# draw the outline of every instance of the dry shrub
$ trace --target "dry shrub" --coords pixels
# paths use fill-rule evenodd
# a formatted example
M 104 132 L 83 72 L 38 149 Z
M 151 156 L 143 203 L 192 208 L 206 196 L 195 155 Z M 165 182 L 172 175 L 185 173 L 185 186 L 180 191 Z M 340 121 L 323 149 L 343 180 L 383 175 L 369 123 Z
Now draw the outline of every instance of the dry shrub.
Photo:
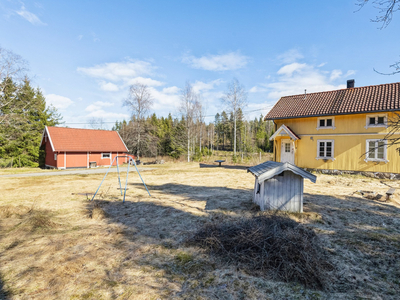
M 325 287 L 326 271 L 333 269 L 332 265 L 328 262 L 327 257 L 319 239 L 313 231 L 285 216 L 271 215 L 265 215 L 234 221 L 226 221 L 222 223 L 207 224 L 199 230 L 194 236 L 189 239 L 189 244 L 199 245 L 207 249 L 213 254 L 218 256 L 245 269 L 251 274 L 268 276 L 274 279 L 289 282 L 298 282 L 308 287 L 321 289 Z
M 107 217 L 107 215 L 103 208 L 101 206 L 99 202 L 94 202 L 91 208 L 89 208 L 89 217 L 96 220 L 101 220 Z
M 25 224 L 27 224 L 30 228 L 33 231 L 41 229 L 46 229 L 53 228 L 57 226 L 57 223 L 53 222 L 51 219 L 52 217 L 50 212 L 45 210 L 32 210 L 28 213 L 26 217 Z
M 20 205 L 16 206 L 10 205 L 2 205 L 4 206 L 0 206 L 0 217 L 3 218 L 10 218 L 14 216 L 19 218 L 28 213 L 31 209 L 30 207 Z

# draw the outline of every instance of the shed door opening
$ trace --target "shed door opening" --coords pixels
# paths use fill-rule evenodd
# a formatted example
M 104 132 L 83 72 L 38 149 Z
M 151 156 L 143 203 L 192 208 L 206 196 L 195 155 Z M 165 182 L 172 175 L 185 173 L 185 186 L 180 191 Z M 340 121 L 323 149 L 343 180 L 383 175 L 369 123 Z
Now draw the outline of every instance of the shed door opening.
M 285 139 L 281 141 L 281 162 L 288 162 L 294 164 L 294 141 L 288 140 L 289 139 Z

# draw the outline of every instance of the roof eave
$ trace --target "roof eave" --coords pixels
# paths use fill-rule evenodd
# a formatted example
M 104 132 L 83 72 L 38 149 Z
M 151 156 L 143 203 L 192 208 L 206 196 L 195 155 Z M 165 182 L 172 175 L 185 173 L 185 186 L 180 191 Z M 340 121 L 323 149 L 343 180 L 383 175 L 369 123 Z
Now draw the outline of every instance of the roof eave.
M 291 119 L 305 118 L 312 117 L 332 116 L 343 115 L 364 114 L 366 113 L 370 113 L 389 112 L 400 111 L 400 107 L 399 109 L 380 110 L 376 110 L 357 112 L 351 112 L 341 113 L 331 114 L 333 113 L 327 114 L 317 114 L 301 116 L 289 116 L 273 118 L 267 118 L 267 115 L 264 119 L 264 121 L 271 120 Z

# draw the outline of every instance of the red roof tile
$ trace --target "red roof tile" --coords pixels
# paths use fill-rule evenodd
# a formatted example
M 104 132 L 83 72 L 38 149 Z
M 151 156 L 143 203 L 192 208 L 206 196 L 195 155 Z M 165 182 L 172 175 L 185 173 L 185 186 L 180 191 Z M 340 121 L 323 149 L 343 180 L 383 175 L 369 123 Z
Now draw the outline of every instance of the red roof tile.
M 282 97 L 275 105 L 265 117 L 264 120 L 295 118 L 316 116 L 348 114 L 387 111 L 400 110 L 400 83 L 391 83 L 379 85 L 354 88 L 350 88 L 332 91 L 295 95 Z
M 87 129 L 81 129 L 58 127 L 46 127 L 51 140 L 54 151 L 74 151 L 81 152 L 79 151 L 88 152 L 127 152 L 128 150 L 119 135 L 116 131 L 97 130 Z

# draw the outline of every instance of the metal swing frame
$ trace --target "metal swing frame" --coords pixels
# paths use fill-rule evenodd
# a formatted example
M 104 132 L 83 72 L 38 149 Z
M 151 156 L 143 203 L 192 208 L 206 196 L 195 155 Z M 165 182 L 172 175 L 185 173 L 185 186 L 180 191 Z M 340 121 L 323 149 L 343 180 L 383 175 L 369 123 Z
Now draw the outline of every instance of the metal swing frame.
M 151 197 L 151 195 L 138 169 L 135 160 L 131 158 L 133 157 L 127 156 L 115 156 L 113 160 L 108 169 L 103 179 L 100 184 L 91 200 L 92 201 L 93 201 L 98 192 L 106 177 L 110 170 L 113 165 L 114 161 L 116 160 L 117 171 L 118 175 L 118 179 L 120 188 L 121 195 L 122 197 L 122 191 L 120 175 L 119 169 L 118 158 L 124 158 L 129 157 L 127 169 L 126 179 L 124 192 L 123 199 L 123 204 L 125 201 L 128 180 L 129 168 L 132 162 L 135 167 L 138 174 L 150 197 Z

